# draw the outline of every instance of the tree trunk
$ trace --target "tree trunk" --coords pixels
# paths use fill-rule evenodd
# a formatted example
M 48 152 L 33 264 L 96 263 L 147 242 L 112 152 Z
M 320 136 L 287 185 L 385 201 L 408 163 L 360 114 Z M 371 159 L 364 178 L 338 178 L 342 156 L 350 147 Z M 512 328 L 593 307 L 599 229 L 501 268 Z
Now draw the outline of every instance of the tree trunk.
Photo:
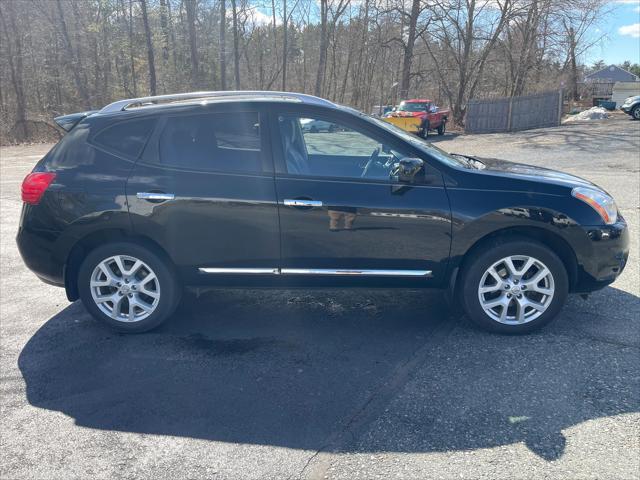
M 185 8 L 187 16 L 187 24 L 190 50 L 191 70 L 191 78 L 192 86 L 195 90 L 200 88 L 200 73 L 198 56 L 196 38 L 196 31 L 195 27 L 196 17 L 196 0 L 185 0 Z
M 569 81 L 570 85 L 570 94 L 573 101 L 579 101 L 578 84 L 578 73 L 577 69 L 576 48 L 576 44 L 575 31 L 573 27 L 570 27 L 569 32 L 569 43 L 570 77 Z
M 407 39 L 404 50 L 401 81 L 400 86 L 400 97 L 404 99 L 408 98 L 410 85 L 412 61 L 416 36 L 416 30 L 417 22 L 420 11 L 420 0 L 413 0 L 409 20 Z
M 154 96 L 157 94 L 156 79 L 156 75 L 152 37 L 148 18 L 146 0 L 140 0 L 141 9 L 146 41 L 149 72 L 149 87 L 150 95 Z
M 282 91 L 286 91 L 286 86 L 287 80 L 286 78 L 287 72 L 288 42 L 287 31 L 288 27 L 287 8 L 287 0 L 283 0 L 283 50 L 282 83 Z
M 240 90 L 241 81 L 240 80 L 240 63 L 239 42 L 238 21 L 236 4 L 236 0 L 231 0 L 232 8 L 232 17 L 233 39 L 234 63 L 234 84 L 235 90 Z
M 16 5 L 14 2 L 6 2 L 0 13 L 0 17 L 6 37 L 6 50 L 12 84 L 16 98 L 16 106 L 15 139 L 19 142 L 27 140 L 28 134 L 26 122 L 27 110 L 24 89 L 22 38 L 16 24 L 16 13 L 14 9 Z M 5 14 L 8 20 L 8 26 L 5 20 Z M 11 32 L 8 30 L 10 25 Z
M 320 0 L 321 12 L 320 38 L 319 53 L 319 58 L 314 91 L 314 96 L 322 96 L 323 84 L 326 66 L 327 40 L 327 28 L 328 6 L 328 0 Z
M 135 68 L 134 53 L 134 47 L 135 43 L 133 39 L 133 0 L 129 0 L 129 50 L 130 56 L 131 76 L 132 80 L 133 92 L 134 96 L 138 97 L 137 86 L 137 80 Z
M 162 39 L 162 56 L 165 66 L 169 59 L 169 40 L 170 36 L 168 22 L 168 13 L 167 0 L 160 0 L 160 23 Z
M 226 0 L 220 0 L 220 21 L 219 44 L 219 52 L 220 74 L 220 80 L 221 90 L 227 90 L 226 81 Z
M 74 53 L 68 32 L 61 3 L 61 0 L 57 0 L 56 4 L 59 18 L 60 30 L 67 63 L 71 69 L 75 85 L 85 108 L 90 108 L 91 106 L 88 93 L 86 86 L 81 77 L 78 67 L 78 63 Z

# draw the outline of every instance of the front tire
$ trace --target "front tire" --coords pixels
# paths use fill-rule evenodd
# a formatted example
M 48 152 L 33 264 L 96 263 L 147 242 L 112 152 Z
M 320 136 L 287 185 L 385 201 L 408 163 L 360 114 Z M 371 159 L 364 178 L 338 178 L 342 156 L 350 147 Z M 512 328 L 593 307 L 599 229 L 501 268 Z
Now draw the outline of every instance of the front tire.
M 429 123 L 428 121 L 424 123 L 423 128 L 421 134 L 422 138 L 427 138 L 429 133 L 430 127 Z
M 472 322 L 488 331 L 509 334 L 523 334 L 539 329 L 555 318 L 565 303 L 568 292 L 568 276 L 564 265 L 554 252 L 540 243 L 526 239 L 514 239 L 495 243 L 488 248 L 479 251 L 470 258 L 463 271 L 461 292 L 464 309 Z
M 89 253 L 79 269 L 78 286 L 81 300 L 91 315 L 99 321 L 118 331 L 133 333 L 148 331 L 160 325 L 173 313 L 179 301 L 181 290 L 175 274 L 168 262 L 151 250 L 135 243 L 125 242 L 117 242 L 99 247 Z
M 640 120 L 640 105 L 639 105 L 635 107 L 634 108 L 631 113 L 632 118 L 636 120 Z

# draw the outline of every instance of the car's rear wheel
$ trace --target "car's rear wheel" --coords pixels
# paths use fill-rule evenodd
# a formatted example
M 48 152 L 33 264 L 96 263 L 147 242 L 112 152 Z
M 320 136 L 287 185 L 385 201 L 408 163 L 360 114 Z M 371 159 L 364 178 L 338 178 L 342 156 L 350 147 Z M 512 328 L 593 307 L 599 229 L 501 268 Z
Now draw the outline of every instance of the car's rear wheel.
M 167 262 L 154 252 L 138 244 L 126 242 L 119 242 L 99 247 L 89 253 L 79 269 L 78 282 L 80 297 L 87 310 L 98 320 L 117 330 L 131 333 L 147 331 L 158 326 L 172 314 L 176 307 L 180 297 L 180 287 L 173 272 Z
M 531 332 L 543 326 L 555 318 L 564 304 L 568 293 L 568 275 L 562 262 L 548 247 L 536 242 L 523 239 L 497 243 L 475 254 L 463 270 L 462 285 L 463 304 L 466 312 L 471 320 L 480 327 L 494 332 L 518 334 Z
M 441 136 L 445 134 L 446 128 L 446 120 L 443 120 L 443 121 L 440 125 L 437 130 L 438 135 Z
M 640 105 L 638 105 L 632 110 L 631 114 L 634 119 L 639 120 L 640 120 Z

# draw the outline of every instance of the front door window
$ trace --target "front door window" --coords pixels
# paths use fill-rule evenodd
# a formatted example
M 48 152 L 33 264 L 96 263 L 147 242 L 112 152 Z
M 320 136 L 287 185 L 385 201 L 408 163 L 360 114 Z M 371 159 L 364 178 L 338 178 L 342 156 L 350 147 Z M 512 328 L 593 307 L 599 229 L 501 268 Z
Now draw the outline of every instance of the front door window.
M 287 173 L 291 175 L 353 179 L 377 180 L 390 181 L 390 174 L 395 163 L 407 155 L 390 147 L 368 133 L 361 132 L 336 122 L 325 119 L 282 114 L 279 118 L 279 123 Z

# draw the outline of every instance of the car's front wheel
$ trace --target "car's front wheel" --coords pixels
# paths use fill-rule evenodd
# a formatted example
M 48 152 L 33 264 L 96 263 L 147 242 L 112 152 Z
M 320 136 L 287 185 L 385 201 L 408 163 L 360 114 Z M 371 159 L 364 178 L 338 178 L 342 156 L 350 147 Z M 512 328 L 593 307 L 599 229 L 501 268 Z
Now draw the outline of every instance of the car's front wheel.
M 531 332 L 543 326 L 555 318 L 564 304 L 568 293 L 568 277 L 564 265 L 554 252 L 538 242 L 523 239 L 496 243 L 474 255 L 469 260 L 463 271 L 462 286 L 463 303 L 467 314 L 474 323 L 483 328 L 494 332 L 518 334 Z
M 178 304 L 181 290 L 175 274 L 165 260 L 149 249 L 135 243 L 119 242 L 99 247 L 89 253 L 79 269 L 78 284 L 81 300 L 89 312 L 98 320 L 117 330 L 132 333 L 147 331 L 158 326 L 172 314 Z
M 422 127 L 420 134 L 421 137 L 426 139 L 428 137 L 430 126 L 428 121 L 425 121 L 425 122 Z
M 631 113 L 631 116 L 636 120 L 640 120 L 640 105 L 639 105 L 635 107 L 634 108 Z

